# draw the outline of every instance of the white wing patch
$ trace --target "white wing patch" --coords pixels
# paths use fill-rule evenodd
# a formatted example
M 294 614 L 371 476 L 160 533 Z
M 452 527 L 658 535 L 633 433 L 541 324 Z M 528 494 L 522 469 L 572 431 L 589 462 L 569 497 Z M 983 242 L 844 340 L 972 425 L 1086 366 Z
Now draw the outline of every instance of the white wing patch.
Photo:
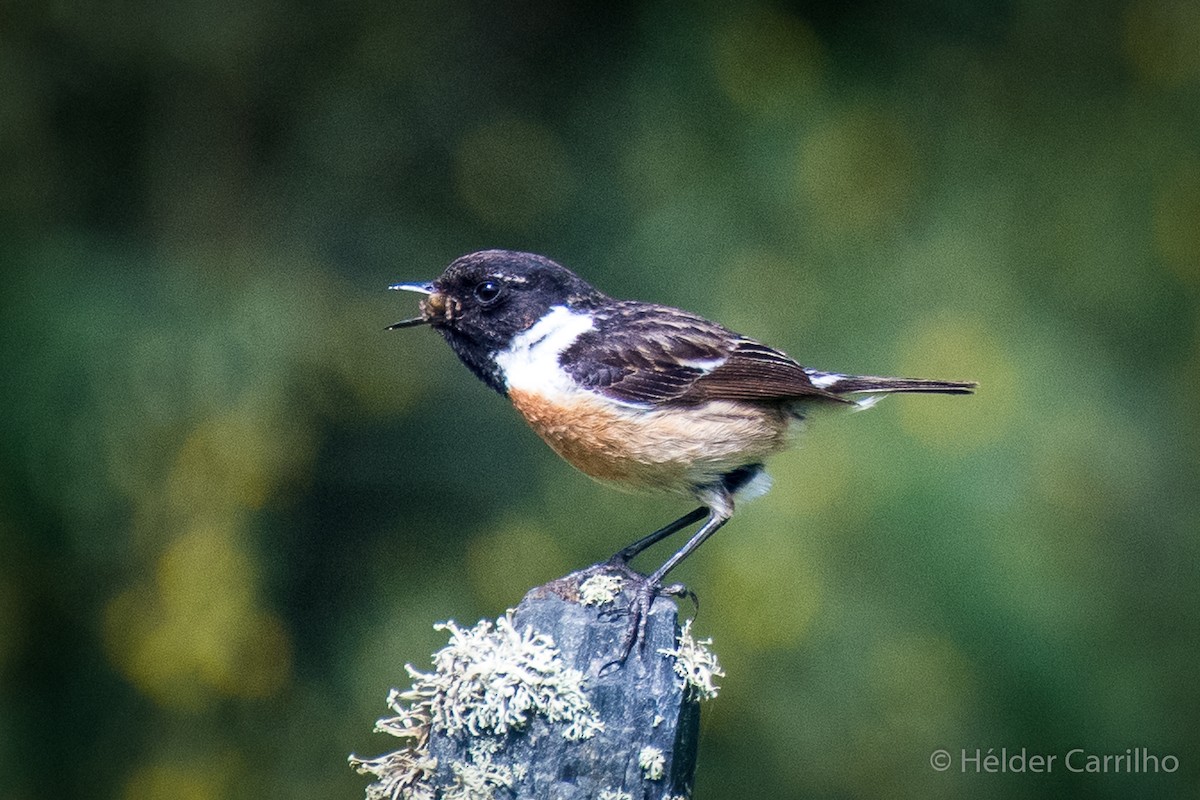
M 574 381 L 559 365 L 559 356 L 578 339 L 581 334 L 594 329 L 593 317 L 586 313 L 576 313 L 564 306 L 555 306 L 532 327 L 513 338 L 508 348 L 496 355 L 496 361 L 502 370 L 506 388 L 531 391 L 541 395 L 554 394 L 567 395 L 576 392 Z
M 728 359 L 727 355 L 713 359 L 679 359 L 678 363 L 683 366 L 701 371 L 706 374 L 710 373 L 724 364 Z
M 845 375 L 834 373 L 827 373 L 815 370 L 806 370 L 807 375 L 814 386 L 820 389 L 827 389 L 835 385 L 845 378 Z

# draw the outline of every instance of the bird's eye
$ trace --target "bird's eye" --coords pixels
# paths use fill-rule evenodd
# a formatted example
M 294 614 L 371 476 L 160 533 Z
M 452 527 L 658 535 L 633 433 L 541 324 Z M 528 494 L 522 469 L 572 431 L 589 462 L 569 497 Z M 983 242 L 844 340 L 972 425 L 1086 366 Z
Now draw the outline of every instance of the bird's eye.
M 494 280 L 486 280 L 481 282 L 475 287 L 474 292 L 475 297 L 481 304 L 486 305 L 490 304 L 496 301 L 501 292 L 501 284 Z

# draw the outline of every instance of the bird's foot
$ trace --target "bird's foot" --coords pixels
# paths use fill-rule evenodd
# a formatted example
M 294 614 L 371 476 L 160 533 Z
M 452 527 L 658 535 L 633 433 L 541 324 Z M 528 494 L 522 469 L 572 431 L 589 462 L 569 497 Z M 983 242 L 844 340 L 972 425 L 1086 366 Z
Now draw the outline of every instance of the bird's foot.
M 627 615 L 627 627 L 618 650 L 617 658 L 603 666 L 600 674 L 605 674 L 624 665 L 637 646 L 642 654 L 648 639 L 648 627 L 650 615 L 656 598 L 660 596 L 669 597 L 688 597 L 698 609 L 698 597 L 682 583 L 676 583 L 664 586 L 658 581 L 626 568 L 627 572 L 633 579 L 631 584 L 625 591 L 628 604 Z
M 647 577 L 639 574 L 636 583 L 624 590 L 628 604 L 627 611 L 626 629 L 614 659 L 603 666 L 599 672 L 602 676 L 626 664 L 636 645 L 644 649 L 650 612 L 654 601 L 661 588 L 652 583 Z

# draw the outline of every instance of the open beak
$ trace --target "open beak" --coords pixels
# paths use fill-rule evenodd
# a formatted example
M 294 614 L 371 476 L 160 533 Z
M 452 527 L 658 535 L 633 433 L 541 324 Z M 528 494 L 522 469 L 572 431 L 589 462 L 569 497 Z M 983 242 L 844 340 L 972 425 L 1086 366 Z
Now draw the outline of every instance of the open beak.
M 395 290 L 412 292 L 428 296 L 429 300 L 423 300 L 421 304 L 421 316 L 408 319 L 386 326 L 385 331 L 418 326 L 432 323 L 433 319 L 428 312 L 435 311 L 444 308 L 444 302 L 435 302 L 443 296 L 437 293 L 432 283 L 402 283 L 389 286 L 388 290 Z

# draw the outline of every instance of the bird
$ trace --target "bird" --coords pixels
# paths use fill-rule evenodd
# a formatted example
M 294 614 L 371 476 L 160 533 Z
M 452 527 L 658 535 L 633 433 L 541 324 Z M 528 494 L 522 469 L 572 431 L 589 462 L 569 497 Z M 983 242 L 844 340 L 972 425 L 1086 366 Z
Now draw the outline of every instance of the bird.
M 864 409 L 890 393 L 970 394 L 978 385 L 973 382 L 853 375 L 808 368 L 777 349 L 688 311 L 648 302 L 610 298 L 567 268 L 540 254 L 494 249 L 457 257 L 432 283 L 398 283 L 388 288 L 420 294 L 419 315 L 387 326 L 388 331 L 426 325 L 440 333 L 464 365 L 487 386 L 507 398 L 534 431 L 561 457 L 591 478 L 622 489 L 681 495 L 698 502 L 697 508 L 620 550 L 606 563 L 622 567 L 648 547 L 698 522 L 697 531 L 644 581 L 639 613 L 643 616 L 668 574 L 731 519 L 736 503 L 762 494 L 771 486 L 764 461 L 790 444 L 808 413 L 822 407 Z

